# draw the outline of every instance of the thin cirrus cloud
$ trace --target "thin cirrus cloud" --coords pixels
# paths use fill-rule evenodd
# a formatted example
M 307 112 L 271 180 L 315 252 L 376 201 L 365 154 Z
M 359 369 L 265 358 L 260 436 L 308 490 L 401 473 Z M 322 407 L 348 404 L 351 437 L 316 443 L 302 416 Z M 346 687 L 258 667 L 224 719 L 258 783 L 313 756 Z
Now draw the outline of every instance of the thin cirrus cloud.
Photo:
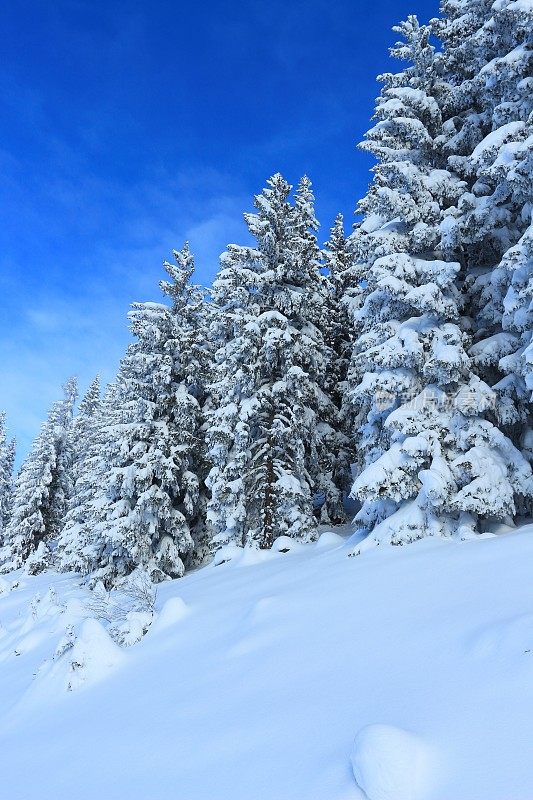
M 37 243 L 30 263 L 20 264 L 4 259 L 1 274 L 3 317 L 0 326 L 0 362 L 2 366 L 0 405 L 7 413 L 10 432 L 15 433 L 19 444 L 19 463 L 26 453 L 50 406 L 61 394 L 61 386 L 70 374 L 78 375 L 82 393 L 98 372 L 104 383 L 112 379 L 129 339 L 127 312 L 131 301 L 159 299 L 158 281 L 165 276 L 161 263 L 187 240 L 191 242 L 197 264 L 196 280 L 208 285 L 217 267 L 218 257 L 230 239 L 242 240 L 245 235 L 241 212 L 245 200 L 240 196 L 220 195 L 200 201 L 202 176 L 198 175 L 196 199 L 191 200 L 190 177 L 184 173 L 164 187 L 161 178 L 151 184 L 145 181 L 125 192 L 121 186 L 93 180 L 81 190 L 71 181 L 50 184 L 49 193 L 60 206 L 63 220 L 68 210 L 74 217 L 83 201 L 85 221 L 95 230 L 108 212 L 107 226 L 114 233 L 79 252 L 69 253 L 59 250 L 55 258 L 49 253 L 41 262 Z M 46 215 L 40 213 L 39 226 L 46 229 Z M 50 219 L 50 230 L 55 231 L 56 217 Z M 46 274 L 41 268 L 44 262 L 50 263 Z M 33 287 L 29 297 L 26 279 Z M 210 170 L 209 181 L 216 179 Z M 74 218 L 68 224 L 77 225 Z

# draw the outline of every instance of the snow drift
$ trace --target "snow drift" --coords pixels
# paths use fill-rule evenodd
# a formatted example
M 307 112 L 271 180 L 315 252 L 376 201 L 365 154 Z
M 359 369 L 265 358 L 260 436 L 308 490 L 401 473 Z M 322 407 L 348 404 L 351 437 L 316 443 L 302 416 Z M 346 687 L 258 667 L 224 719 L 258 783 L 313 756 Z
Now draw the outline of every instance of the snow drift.
M 354 542 L 328 535 L 315 544 L 254 559 L 252 553 L 160 585 L 154 612 L 141 640 L 126 647 L 116 643 L 136 641 L 104 619 L 93 619 L 94 600 L 75 576 L 48 574 L 30 577 L 19 571 L 3 577 L 0 589 L 0 796 L 14 800 L 56 800 L 60 798 L 125 800 L 365 800 L 530 800 L 533 796 L 533 627 L 531 623 L 531 565 L 533 561 L 533 525 L 514 533 L 466 542 L 425 539 L 404 548 L 384 546 L 349 559 Z

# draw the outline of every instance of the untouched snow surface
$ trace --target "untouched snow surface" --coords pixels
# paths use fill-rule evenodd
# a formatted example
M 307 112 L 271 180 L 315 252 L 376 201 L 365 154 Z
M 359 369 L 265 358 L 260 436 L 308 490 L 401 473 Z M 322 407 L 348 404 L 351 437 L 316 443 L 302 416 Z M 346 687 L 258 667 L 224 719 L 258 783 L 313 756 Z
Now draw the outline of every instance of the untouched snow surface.
M 249 553 L 158 587 L 155 619 L 140 642 L 122 648 L 109 637 L 108 622 L 91 618 L 88 593 L 74 577 L 49 574 L 30 578 L 19 571 L 1 579 L 0 597 L 0 797 L 12 800 L 126 800 L 364 800 L 353 774 L 372 800 L 533 800 L 533 525 L 516 532 L 469 542 L 426 540 L 404 547 L 382 547 L 348 559 L 352 544 L 328 532 L 315 546 L 280 548 L 259 558 Z M 150 621 L 148 613 L 129 616 L 131 642 Z

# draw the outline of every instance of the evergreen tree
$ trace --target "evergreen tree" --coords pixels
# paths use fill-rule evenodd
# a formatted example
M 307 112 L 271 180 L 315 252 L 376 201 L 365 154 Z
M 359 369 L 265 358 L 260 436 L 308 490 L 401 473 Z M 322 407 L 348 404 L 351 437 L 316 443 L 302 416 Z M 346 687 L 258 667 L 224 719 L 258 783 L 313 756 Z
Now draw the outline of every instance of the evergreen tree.
M 92 517 L 91 510 L 96 491 L 95 474 L 95 462 L 98 456 L 97 424 L 101 408 L 100 389 L 100 380 L 98 375 L 93 381 L 79 406 L 78 412 L 73 422 L 71 430 L 72 455 L 71 474 L 72 491 L 64 524 L 58 542 L 55 562 L 62 571 L 74 570 L 86 574 L 88 570 L 86 548 L 90 540 Z
M 64 398 L 54 404 L 15 481 L 12 514 L 7 528 L 3 556 L 3 571 L 15 569 L 25 564 L 30 572 L 38 572 L 47 566 L 65 515 L 71 486 L 70 475 L 71 452 L 69 435 L 77 389 L 76 379 L 72 378 L 64 385 Z
M 347 384 L 348 370 L 353 344 L 353 329 L 350 325 L 348 295 L 353 299 L 357 294 L 358 281 L 353 268 L 353 257 L 345 234 L 342 214 L 338 214 L 323 252 L 324 262 L 327 272 L 328 298 L 327 311 L 323 325 L 326 342 L 331 351 L 331 365 L 326 375 L 325 388 L 335 407 L 335 420 L 329 429 L 330 435 L 323 437 L 323 460 L 330 463 L 330 473 L 321 470 L 329 484 L 323 490 L 325 501 L 322 507 L 322 520 L 338 524 L 346 521 L 343 505 L 344 495 L 349 491 L 351 482 L 351 464 L 355 459 L 353 440 L 354 419 L 352 406 L 347 397 Z M 352 281 L 355 286 L 352 292 Z
M 15 457 L 15 440 L 7 441 L 5 422 L 6 418 L 4 413 L 0 413 L 0 543 L 3 542 L 5 533 L 11 513 L 13 486 L 13 472 Z
M 207 353 L 203 328 L 205 310 L 202 292 L 190 283 L 194 268 L 192 256 L 186 244 L 182 251 L 174 253 L 176 264 L 164 264 L 171 281 L 161 283 L 162 292 L 172 301 L 172 306 L 149 302 L 134 304 L 130 313 L 131 327 L 136 341 L 128 348 L 111 394 L 112 408 L 105 404 L 105 418 L 99 433 L 101 447 L 105 453 L 105 461 L 99 461 L 100 485 L 92 506 L 97 520 L 88 549 L 98 577 L 108 586 L 126 576 L 139 566 L 145 567 L 154 580 L 182 576 L 186 562 L 194 556 L 195 537 L 201 538 L 200 500 L 202 459 L 201 434 L 201 401 L 207 368 Z
M 523 314 L 514 315 L 527 295 L 527 229 L 531 222 L 533 135 L 533 10 L 530 6 L 506 0 L 491 3 L 443 2 L 444 18 L 435 22 L 436 32 L 443 38 L 444 48 L 440 61 L 450 87 L 447 100 L 450 120 L 443 140 L 449 162 L 464 181 L 465 189 L 459 203 L 459 237 L 464 265 L 465 290 L 474 341 L 470 351 L 473 369 L 498 394 L 493 418 L 520 448 L 531 425 L 531 409 L 525 381 Z
M 245 214 L 245 221 L 257 244 L 253 247 L 230 245 L 221 258 L 221 269 L 213 286 L 213 299 L 218 313 L 217 328 L 227 335 L 216 355 L 212 412 L 207 433 L 208 451 L 212 466 L 207 483 L 212 491 L 207 514 L 213 529 L 213 548 L 229 543 L 269 548 L 279 534 L 305 540 L 315 537 L 316 523 L 313 511 L 313 496 L 320 483 L 319 437 L 322 423 L 334 418 L 334 408 L 323 387 L 331 356 L 319 326 L 327 303 L 327 286 L 321 274 L 311 187 L 307 178 L 302 179 L 295 196 L 294 207 L 289 202 L 291 186 L 277 173 L 255 200 L 256 214 Z
M 100 534 L 100 527 L 109 507 L 105 489 L 112 453 L 116 451 L 117 443 L 113 427 L 118 418 L 119 399 L 117 379 L 107 386 L 103 397 L 91 418 L 87 452 L 77 484 L 72 511 L 67 517 L 68 526 L 62 533 L 60 542 L 59 567 L 61 571 L 77 571 L 86 576 L 93 574 L 102 566 L 106 541 Z
M 358 335 L 351 364 L 351 395 L 367 417 L 361 432 L 361 446 L 366 465 L 354 484 L 354 494 L 364 503 L 357 518 L 369 536 L 366 546 L 383 541 L 400 543 L 427 535 L 459 532 L 463 537 L 477 530 L 480 520 L 491 517 L 504 518 L 514 513 L 518 504 L 531 488 L 531 471 L 518 450 L 490 421 L 496 397 L 488 385 L 471 374 L 459 292 L 463 263 L 452 259 L 458 249 L 458 205 L 466 186 L 450 166 L 445 148 L 447 89 L 439 74 L 433 47 L 429 43 L 430 29 L 411 17 L 397 29 L 406 39 L 392 50 L 393 55 L 412 62 L 402 73 L 382 76 L 385 85 L 377 106 L 378 123 L 369 133 L 364 148 L 378 157 L 373 184 L 359 208 L 366 218 L 352 236 L 356 258 L 368 268 L 364 300 L 354 314 Z
M 318 345 L 324 369 L 322 374 L 317 373 L 315 377 L 316 449 L 316 459 L 310 460 L 308 467 L 313 486 L 315 512 L 323 523 L 341 523 L 346 521 L 343 505 L 343 492 L 348 488 L 347 481 L 350 469 L 349 441 L 343 430 L 339 401 L 340 395 L 338 384 L 342 377 L 343 364 L 338 362 L 335 347 L 341 347 L 339 336 L 343 309 L 338 302 L 340 294 L 331 280 L 331 266 L 335 276 L 334 280 L 340 281 L 341 263 L 348 261 L 348 249 L 341 255 L 339 248 L 336 253 L 337 263 L 334 267 L 330 259 L 330 275 L 325 277 L 321 274 L 323 266 L 323 255 L 318 248 L 316 236 L 319 226 L 314 209 L 315 200 L 309 178 L 305 176 L 300 180 L 294 199 L 295 226 L 297 234 L 295 246 L 296 257 L 303 263 L 308 263 L 320 267 L 320 273 L 311 274 L 310 287 L 315 280 L 314 299 L 314 308 L 310 309 L 307 320 L 315 327 L 311 333 Z M 335 319 L 339 325 L 333 330 Z
M 533 289 L 533 223 L 528 228 L 517 244 L 506 251 L 500 266 L 508 272 L 509 285 L 504 301 L 503 325 L 505 330 L 513 333 L 515 346 L 510 354 L 501 358 L 498 366 L 507 374 L 497 387 L 501 398 L 509 384 L 514 397 L 520 400 L 518 415 L 510 419 L 514 422 L 518 420 L 520 426 L 517 438 L 527 458 L 533 464 Z M 529 510 L 533 504 L 532 496 L 528 497 Z
M 169 345 L 172 350 L 177 370 L 187 391 L 195 400 L 194 411 L 191 427 L 193 434 L 188 447 L 184 449 L 184 467 L 188 462 L 192 475 L 186 472 L 187 478 L 198 488 L 189 495 L 196 498 L 187 511 L 193 545 L 184 562 L 186 568 L 198 566 L 204 563 L 209 554 L 209 545 L 206 521 L 207 491 L 205 483 L 208 470 L 205 440 L 205 422 L 211 400 L 209 389 L 213 347 L 208 338 L 208 320 L 212 311 L 205 299 L 206 291 L 199 286 L 189 284 L 194 272 L 194 259 L 186 243 L 181 251 L 174 251 L 175 265 L 165 261 L 164 266 L 171 280 L 161 282 L 160 286 L 163 292 L 172 302 L 172 317 L 173 323 Z
M 46 523 L 47 538 L 55 548 L 64 523 L 74 485 L 72 467 L 75 456 L 74 441 L 72 437 L 72 428 L 74 408 L 78 393 L 78 383 L 77 378 L 71 377 L 63 387 L 64 397 L 61 407 L 61 413 L 56 430 L 55 446 L 56 450 L 56 463 L 54 471 L 54 478 L 50 488 L 52 501 L 49 505 Z
M 353 333 L 349 322 L 345 300 L 346 293 L 351 289 L 352 271 L 352 256 L 347 238 L 345 234 L 343 215 L 338 213 L 323 252 L 325 266 L 328 272 L 328 277 L 330 308 L 327 331 L 327 337 L 334 355 L 335 364 L 328 377 L 334 395 L 339 405 L 344 396 L 343 383 L 346 378 L 353 340 Z

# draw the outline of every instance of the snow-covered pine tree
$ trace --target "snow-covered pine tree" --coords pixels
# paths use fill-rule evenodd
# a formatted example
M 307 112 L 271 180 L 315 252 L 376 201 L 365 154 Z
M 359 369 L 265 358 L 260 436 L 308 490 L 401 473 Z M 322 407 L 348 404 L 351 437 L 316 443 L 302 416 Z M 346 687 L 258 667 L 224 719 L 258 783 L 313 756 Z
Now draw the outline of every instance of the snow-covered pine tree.
M 506 375 L 495 388 L 502 395 L 507 383 L 511 384 L 514 396 L 520 399 L 518 419 L 521 428 L 516 438 L 529 461 L 533 464 L 533 233 L 533 221 L 516 245 L 507 250 L 501 261 L 501 267 L 507 271 L 509 276 L 509 285 L 504 301 L 503 328 L 514 335 L 517 346 L 512 353 L 500 359 L 499 365 Z M 533 507 L 533 498 L 528 496 L 525 509 Z M 533 176 L 533 163 L 530 168 Z
M 190 480 L 191 489 L 189 495 L 181 494 L 184 512 L 187 516 L 193 543 L 184 563 L 186 568 L 203 565 L 210 552 L 206 520 L 207 490 L 205 483 L 208 471 L 205 437 L 206 416 L 211 402 L 209 388 L 214 347 L 208 337 L 208 331 L 211 308 L 206 301 L 206 291 L 199 286 L 190 284 L 194 271 L 194 259 L 187 241 L 181 251 L 173 251 L 175 264 L 165 262 L 164 266 L 170 279 L 159 283 L 163 293 L 171 300 L 173 324 L 169 344 L 174 356 L 178 376 L 181 376 L 182 384 L 195 401 L 190 447 L 184 449 L 184 467 L 189 463 L 189 472 L 184 472 L 183 485 L 187 487 Z M 177 419 L 178 426 L 181 418 L 178 414 Z
M 211 387 L 212 406 L 207 418 L 206 435 L 207 454 L 210 467 L 206 482 L 210 492 L 207 508 L 207 520 L 210 530 L 210 546 L 213 551 L 228 543 L 243 545 L 246 541 L 247 505 L 251 453 L 250 446 L 254 429 L 254 421 L 258 406 L 256 398 L 257 386 L 257 373 L 255 367 L 258 356 L 257 328 L 255 323 L 256 311 L 252 301 L 258 283 L 253 267 L 255 257 L 253 251 L 229 244 L 228 251 L 221 256 L 221 267 L 211 290 L 214 313 L 211 328 L 211 338 L 220 345 L 214 355 Z
M 5 413 L 0 413 L 0 547 L 3 545 L 5 533 L 11 513 L 13 490 L 13 473 L 15 457 L 15 439 L 8 441 L 6 429 L 6 417 Z
M 64 386 L 64 398 L 54 404 L 15 481 L 13 495 L 12 514 L 7 528 L 2 556 L 4 572 L 24 565 L 32 573 L 40 571 L 48 565 L 65 516 L 71 486 L 70 469 L 71 461 L 70 430 L 77 391 L 77 380 L 71 377 Z
M 216 354 L 213 387 L 213 408 L 207 433 L 208 451 L 212 466 L 207 483 L 212 491 L 207 514 L 213 530 L 212 549 L 230 543 L 268 548 L 280 534 L 307 541 L 315 535 L 316 521 L 313 511 L 313 494 L 320 485 L 320 465 L 317 444 L 321 423 L 334 418 L 334 407 L 324 390 L 324 382 L 331 356 L 319 326 L 327 303 L 327 287 L 321 274 L 311 187 L 307 177 L 301 180 L 292 206 L 289 200 L 291 186 L 277 173 L 267 183 L 267 187 L 255 199 L 256 214 L 245 214 L 247 226 L 256 243 L 254 247 L 230 245 L 221 258 L 221 268 L 213 287 L 213 299 L 217 314 L 216 330 L 225 332 L 225 338 Z
M 355 458 L 353 439 L 354 421 L 353 406 L 347 399 L 347 376 L 353 344 L 353 328 L 350 323 L 347 298 L 354 299 L 359 290 L 358 276 L 354 274 L 352 253 L 345 233 L 343 215 L 338 213 L 323 252 L 323 259 L 327 272 L 328 301 L 326 314 L 322 326 L 326 342 L 331 351 L 330 367 L 326 375 L 324 388 L 334 405 L 336 418 L 329 430 L 331 434 L 323 437 L 323 461 L 330 459 L 331 468 L 329 473 L 323 468 L 322 473 L 329 482 L 329 486 L 324 488 L 325 501 L 322 510 L 322 519 L 338 524 L 345 521 L 344 498 L 351 486 L 351 465 Z
M 328 273 L 330 317 L 327 321 L 326 335 L 332 349 L 335 361 L 328 380 L 331 384 L 331 390 L 338 403 L 342 401 L 344 394 L 344 383 L 348 369 L 353 341 L 353 332 L 349 322 L 347 309 L 344 300 L 346 293 L 351 288 L 352 270 L 352 256 L 345 233 L 343 215 L 339 213 L 331 229 L 329 239 L 326 243 L 323 251 L 324 263 Z
M 63 387 L 64 397 L 61 406 L 61 413 L 56 430 L 56 448 L 57 456 L 53 482 L 50 488 L 52 501 L 48 507 L 48 516 L 45 520 L 48 542 L 55 548 L 63 526 L 74 484 L 73 479 L 72 468 L 74 457 L 74 442 L 71 435 L 75 403 L 78 395 L 78 379 L 72 376 Z M 40 569 L 36 553 L 32 558 L 36 561 L 31 568 L 36 571 Z
M 71 448 L 72 456 L 71 473 L 72 491 L 64 524 L 59 537 L 55 557 L 55 562 L 61 571 L 78 571 L 85 575 L 89 570 L 87 547 L 91 537 L 92 514 L 91 509 L 96 490 L 96 481 L 95 462 L 99 457 L 99 444 L 97 434 L 97 425 L 101 408 L 100 387 L 100 378 L 96 376 L 79 405 L 78 411 L 71 428 Z
M 506 381 L 517 385 L 514 395 L 518 398 L 519 418 L 521 423 L 520 442 L 528 458 L 533 463 L 533 320 L 533 5 L 529 2 L 506 2 L 501 1 L 495 4 L 496 32 L 506 45 L 503 54 L 490 67 L 493 72 L 493 80 L 486 81 L 486 92 L 490 94 L 491 82 L 497 81 L 499 88 L 498 101 L 491 107 L 493 128 L 501 132 L 510 121 L 516 124 L 515 136 L 498 153 L 493 170 L 501 169 L 501 162 L 508 160 L 508 165 L 494 194 L 496 198 L 506 193 L 509 199 L 514 227 L 514 239 L 520 232 L 522 236 L 507 249 L 500 264 L 507 277 L 502 324 L 504 329 L 515 336 L 516 347 L 513 353 L 501 359 L 499 366 L 506 377 L 496 389 L 501 396 L 505 393 Z M 533 507 L 533 498 L 529 497 L 529 510 Z
M 118 382 L 114 381 L 107 386 L 103 396 L 91 419 L 91 431 L 88 437 L 88 449 L 78 484 L 79 490 L 77 497 L 78 508 L 68 515 L 68 529 L 63 531 L 61 536 L 59 558 L 59 570 L 64 571 L 78 571 L 84 576 L 92 575 L 102 565 L 106 541 L 100 534 L 100 528 L 109 506 L 108 499 L 103 489 L 109 477 L 109 467 L 112 454 L 117 450 L 117 439 L 112 435 L 114 422 L 118 420 L 119 408 Z M 79 526 L 76 526 L 75 516 L 79 521 Z
M 363 547 L 383 541 L 398 544 L 428 535 L 458 532 L 464 537 L 479 529 L 480 521 L 489 517 L 506 518 L 515 512 L 517 499 L 529 491 L 532 473 L 520 453 L 488 419 L 496 398 L 493 391 L 477 377 L 472 377 L 461 316 L 461 300 L 457 287 L 462 264 L 453 258 L 457 250 L 457 207 L 465 185 L 450 168 L 442 142 L 447 123 L 443 115 L 447 90 L 438 75 L 434 50 L 428 41 L 432 29 L 411 17 L 398 28 L 406 40 L 392 49 L 392 55 L 411 62 L 400 74 L 381 76 L 385 84 L 376 109 L 377 122 L 363 147 L 378 157 L 374 181 L 359 208 L 365 218 L 351 237 L 356 257 L 368 270 L 363 303 L 354 315 L 358 335 L 352 359 L 350 395 L 366 414 L 360 442 L 366 463 L 352 490 L 363 505 L 357 518 L 368 537 Z
M 533 9 L 532 4 L 504 0 L 490 1 L 443 2 L 444 18 L 434 22 L 436 32 L 443 40 L 444 48 L 440 57 L 441 69 L 449 84 L 447 100 L 449 121 L 443 142 L 450 164 L 464 180 L 465 190 L 460 200 L 458 222 L 467 298 L 467 311 L 471 318 L 474 340 L 470 352 L 474 371 L 496 391 L 495 420 L 519 447 L 524 447 L 532 426 L 530 398 L 524 380 L 527 369 L 525 352 L 531 327 L 523 310 L 529 303 L 527 286 L 531 272 L 527 256 L 528 228 L 531 223 L 533 188 Z
M 105 419 L 99 435 L 107 460 L 100 464 L 101 484 L 92 507 L 101 520 L 95 525 L 90 550 L 96 577 L 109 586 L 142 565 L 155 581 L 182 575 L 187 561 L 194 556 L 195 536 L 201 539 L 200 499 L 202 459 L 201 430 L 201 400 L 208 362 L 204 326 L 204 301 L 202 292 L 190 282 L 194 267 L 192 256 L 186 244 L 181 252 L 174 251 L 175 264 L 163 264 L 171 280 L 161 282 L 161 290 L 172 302 L 172 306 L 152 302 L 134 304 L 129 316 L 135 340 L 122 361 L 109 403 L 104 404 Z
M 334 317 L 341 323 L 342 309 L 336 305 L 335 289 L 327 276 L 322 275 L 324 254 L 318 248 L 316 234 L 319 228 L 314 208 L 315 200 L 310 179 L 305 175 L 300 181 L 295 193 L 294 204 L 297 234 L 296 257 L 303 264 L 310 263 L 321 270 L 312 274 L 309 286 L 315 281 L 313 303 L 306 317 L 312 339 L 318 344 L 324 371 L 315 373 L 315 403 L 313 407 L 316 414 L 316 460 L 311 460 L 308 467 L 314 489 L 315 511 L 320 513 L 320 521 L 324 523 L 341 523 L 346 521 L 344 509 L 344 495 L 348 487 L 347 482 L 350 471 L 349 439 L 344 432 L 340 410 L 337 382 L 341 375 L 342 365 L 335 366 L 337 355 L 332 345 L 341 345 L 332 330 Z M 343 255 L 336 253 L 338 259 L 336 277 L 340 279 L 341 262 L 349 257 L 347 250 Z

